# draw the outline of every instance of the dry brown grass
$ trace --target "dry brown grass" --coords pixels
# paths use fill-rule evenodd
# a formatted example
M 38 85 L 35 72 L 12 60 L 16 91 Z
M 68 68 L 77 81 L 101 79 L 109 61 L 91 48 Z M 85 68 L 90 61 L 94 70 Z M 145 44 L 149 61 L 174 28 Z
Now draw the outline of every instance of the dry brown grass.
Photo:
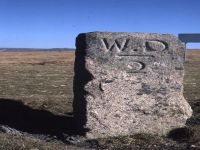
M 60 114 L 64 114 L 73 110 L 71 106 L 73 97 L 72 89 L 74 54 L 73 52 L 1 52 L 0 55 L 0 98 L 14 99 L 22 101 L 27 105 L 37 109 L 44 109 L 54 113 Z
M 192 49 L 188 49 L 186 53 L 186 61 L 190 62 L 199 61 L 200 61 L 200 50 Z
M 18 63 L 33 64 L 48 63 L 49 61 L 49 63 L 53 62 L 58 63 L 72 63 L 74 60 L 74 52 L 62 52 L 64 51 L 58 52 L 53 51 L 51 52 L 0 52 L 0 64 L 20 64 Z

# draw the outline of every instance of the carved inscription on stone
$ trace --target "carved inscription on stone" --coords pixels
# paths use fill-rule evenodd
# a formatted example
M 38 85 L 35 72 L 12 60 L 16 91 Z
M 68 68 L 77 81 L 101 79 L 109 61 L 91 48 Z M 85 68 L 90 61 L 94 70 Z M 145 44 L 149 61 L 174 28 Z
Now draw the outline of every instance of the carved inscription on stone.
M 172 129 L 185 126 L 186 120 L 191 116 L 192 111 L 189 105 L 183 97 L 183 78 L 184 72 L 183 68 L 184 56 L 184 45 L 176 37 L 165 34 L 129 33 L 92 32 L 78 35 L 77 44 L 75 66 L 74 89 L 74 115 L 77 122 L 77 126 L 83 131 L 88 138 L 95 138 L 111 136 L 128 135 L 138 133 L 147 133 L 165 135 Z
M 113 51 L 117 53 L 118 52 L 124 51 L 124 50 L 126 47 L 129 41 L 129 39 L 120 38 L 118 39 L 114 39 L 116 40 L 104 38 L 102 39 L 101 40 L 103 47 L 103 49 L 106 51 Z
M 131 51 L 134 52 L 138 52 L 139 50 L 138 48 L 132 49 L 129 48 L 131 47 L 128 47 L 128 44 L 131 39 L 126 38 L 122 38 L 114 39 L 102 38 L 104 39 L 100 39 L 102 44 L 103 49 L 107 52 L 112 51 L 118 53 L 123 52 L 128 48 L 130 52 Z M 162 51 L 166 49 L 167 49 L 168 46 L 167 43 L 165 43 L 161 41 L 160 41 L 146 40 L 148 41 L 144 41 L 145 47 L 145 51 Z
M 128 71 L 126 72 L 133 73 L 137 73 L 139 71 L 144 69 L 145 67 L 145 63 L 139 60 L 142 60 L 142 56 L 143 57 L 147 57 L 149 56 L 148 55 L 142 55 L 144 54 L 137 55 L 137 51 L 138 53 L 140 50 L 135 48 L 133 50 L 128 47 L 128 44 L 131 39 L 125 38 L 120 38 L 114 39 L 102 38 L 104 39 L 100 39 L 104 50 L 106 51 L 104 52 L 111 52 L 118 56 L 125 56 L 123 57 L 129 56 L 136 57 L 140 56 L 141 58 L 136 60 L 131 61 L 128 63 L 127 64 Z M 155 43 L 158 41 L 150 41 L 145 43 L 150 43 L 145 46 L 151 47 L 151 48 L 153 51 L 163 49 L 165 48 L 161 46 L 163 46 L 162 43 Z M 134 54 L 124 53 L 127 49 L 130 51 L 134 52 Z M 149 55 L 151 58 L 153 56 Z M 158 45 L 157 47 L 155 46 Z
M 145 64 L 142 62 L 136 61 L 134 62 L 130 62 L 127 67 L 129 67 L 127 68 L 134 71 L 138 71 L 141 70 L 145 68 Z
M 158 41 L 147 41 L 146 44 L 147 51 L 162 51 L 166 49 L 167 48 L 166 44 L 162 43 L 164 42 Z

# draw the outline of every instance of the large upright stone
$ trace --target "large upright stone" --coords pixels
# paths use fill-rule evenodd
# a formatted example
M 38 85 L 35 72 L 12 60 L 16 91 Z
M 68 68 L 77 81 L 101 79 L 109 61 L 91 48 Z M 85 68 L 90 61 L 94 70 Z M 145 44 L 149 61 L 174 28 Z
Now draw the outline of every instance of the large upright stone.
M 81 34 L 77 37 L 76 46 L 77 46 L 76 53 L 75 67 L 74 88 L 75 99 L 74 100 L 74 114 L 80 129 L 85 129 L 87 138 L 94 138 L 110 136 L 127 135 L 137 133 L 148 133 L 165 135 L 172 129 L 185 126 L 186 121 L 192 114 L 191 108 L 183 97 L 184 55 L 185 46 L 174 36 L 166 34 L 129 33 L 94 32 L 90 33 Z

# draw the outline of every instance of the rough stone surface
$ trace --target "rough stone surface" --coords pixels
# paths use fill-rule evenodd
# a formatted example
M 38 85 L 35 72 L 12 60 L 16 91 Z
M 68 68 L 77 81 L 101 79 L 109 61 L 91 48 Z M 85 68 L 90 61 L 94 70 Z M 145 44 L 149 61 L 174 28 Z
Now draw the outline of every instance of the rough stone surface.
M 166 34 L 129 33 L 92 32 L 81 34 L 77 37 L 76 46 L 75 74 L 74 81 L 74 114 L 78 126 L 81 130 L 85 129 L 85 135 L 89 138 L 95 138 L 111 136 L 126 135 L 137 133 L 147 133 L 165 135 L 172 129 L 185 126 L 186 121 L 192 114 L 191 108 L 184 98 L 183 93 L 184 60 L 185 46 L 174 36 Z

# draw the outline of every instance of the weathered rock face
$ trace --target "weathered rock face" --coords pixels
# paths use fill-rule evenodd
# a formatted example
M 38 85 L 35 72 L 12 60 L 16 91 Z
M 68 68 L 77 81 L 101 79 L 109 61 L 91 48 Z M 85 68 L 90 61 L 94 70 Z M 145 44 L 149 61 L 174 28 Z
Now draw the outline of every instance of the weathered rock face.
M 74 114 L 79 126 L 87 129 L 86 134 L 87 138 L 96 138 L 109 136 L 128 135 L 136 133 L 147 133 L 165 135 L 172 129 L 184 126 L 187 120 L 192 114 L 191 108 L 183 97 L 184 55 L 185 46 L 175 37 L 171 35 L 163 34 L 127 33 L 94 32 L 90 33 L 80 34 L 77 38 L 77 44 L 75 66 L 74 89 L 75 98 L 74 99 Z

